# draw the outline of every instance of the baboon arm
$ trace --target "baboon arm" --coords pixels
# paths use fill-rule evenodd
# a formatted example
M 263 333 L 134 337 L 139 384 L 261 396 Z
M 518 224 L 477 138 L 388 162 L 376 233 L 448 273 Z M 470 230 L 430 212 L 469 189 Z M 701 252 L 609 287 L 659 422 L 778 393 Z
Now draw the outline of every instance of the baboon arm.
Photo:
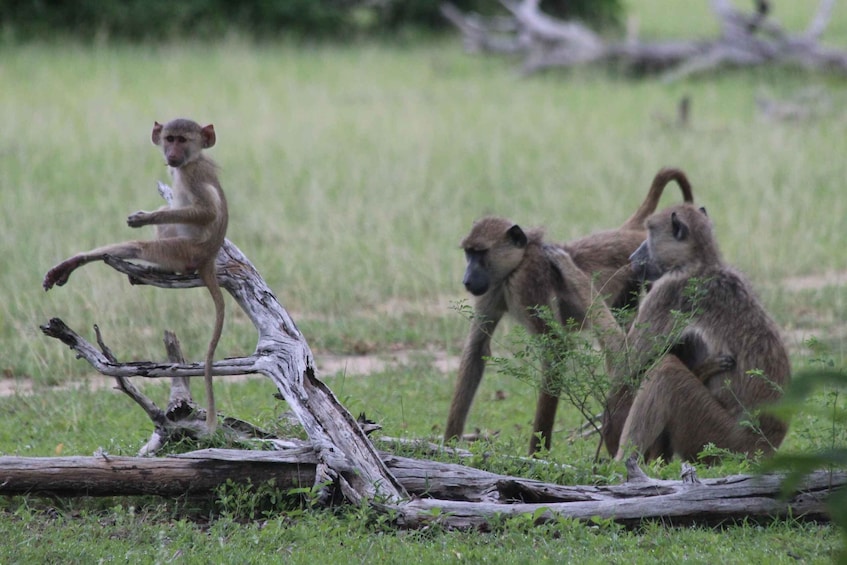
M 453 397 L 444 434 L 445 440 L 461 436 L 477 389 L 482 379 L 485 368 L 485 357 L 490 356 L 490 344 L 491 336 L 502 317 L 503 312 L 496 311 L 493 315 L 486 316 L 476 313 L 471 321 L 471 329 L 464 347 Z
M 614 457 L 618 451 L 620 439 L 624 425 L 632 404 L 634 395 L 631 387 L 619 384 L 612 387 L 606 399 L 602 423 L 601 434 L 605 445 L 610 455 Z M 611 371 L 606 371 L 611 375 Z
M 547 257 L 559 270 L 565 280 L 569 281 L 572 288 L 572 299 L 578 302 L 582 311 L 587 312 L 585 325 L 594 330 L 604 350 L 618 351 L 622 348 L 625 335 L 599 292 L 591 277 L 576 265 L 569 253 L 559 247 L 547 246 L 545 250 Z
M 626 336 L 625 343 L 626 347 L 621 349 L 622 354 L 618 364 L 622 367 L 618 374 L 628 377 L 633 377 L 645 371 L 647 367 L 657 359 L 666 354 L 681 337 L 682 328 L 678 327 L 679 319 L 668 312 L 679 311 L 678 305 L 657 306 L 655 302 L 646 307 L 646 299 L 642 305 L 635 320 Z
M 169 224 L 186 224 L 205 225 L 211 223 L 216 217 L 216 212 L 214 208 L 210 206 L 189 206 L 191 207 L 171 208 L 162 209 L 152 212 L 137 212 L 129 217 L 128 222 L 131 227 L 138 227 L 144 225 Z

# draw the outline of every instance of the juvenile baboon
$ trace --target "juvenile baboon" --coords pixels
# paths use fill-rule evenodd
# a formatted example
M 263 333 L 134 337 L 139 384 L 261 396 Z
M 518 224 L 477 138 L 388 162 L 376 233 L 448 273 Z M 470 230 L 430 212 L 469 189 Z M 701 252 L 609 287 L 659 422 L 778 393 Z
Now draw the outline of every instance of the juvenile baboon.
M 628 456 L 630 447 L 648 459 L 662 454 L 667 461 L 673 454 L 694 461 L 707 443 L 742 454 L 771 453 L 782 443 L 788 424 L 769 413 L 760 413 L 755 424 L 757 409 L 778 400 L 790 379 L 790 362 L 776 323 L 767 313 L 742 274 L 724 263 L 713 235 L 711 223 L 704 210 L 685 203 L 659 212 L 648 218 L 648 238 L 633 254 L 634 269 L 651 271 L 653 280 L 650 292 L 643 298 L 628 334 L 624 335 L 601 300 L 595 302 L 590 319 L 600 329 L 613 385 L 604 414 L 603 435 L 608 451 L 619 459 Z M 561 252 L 550 252 L 559 268 L 580 287 L 573 299 L 586 306 L 590 282 L 573 261 Z M 691 370 L 701 365 L 707 367 L 703 375 Z M 717 356 L 718 364 L 710 364 Z
M 457 380 L 444 435 L 446 440 L 461 436 L 476 391 L 484 373 L 486 357 L 490 355 L 490 337 L 504 314 L 508 312 L 531 333 L 540 334 L 548 330 L 544 321 L 537 316 L 538 307 L 549 307 L 558 321 L 563 324 L 569 319 L 583 320 L 586 311 L 571 298 L 570 281 L 565 279 L 547 256 L 544 248 L 555 245 L 545 243 L 543 230 L 538 228 L 525 231 L 509 220 L 497 217 L 486 217 L 475 222 L 470 232 L 461 243 L 467 262 L 463 283 L 467 290 L 476 297 L 470 331 L 463 351 Z M 580 269 L 592 276 L 611 307 L 617 308 L 636 304 L 640 281 L 629 267 L 629 256 L 645 238 L 644 222 L 656 209 L 665 186 L 673 179 L 680 186 L 685 203 L 694 201 L 690 185 L 682 170 L 667 168 L 658 172 L 644 201 L 638 209 L 619 229 L 604 231 L 558 246 L 568 252 Z M 546 374 L 539 394 L 529 452 L 534 454 L 539 448 L 539 433 L 548 449 L 559 397 L 549 393 L 549 380 Z
M 209 291 L 215 306 L 215 322 L 205 361 L 205 381 L 208 404 L 206 423 L 209 434 L 215 431 L 217 421 L 211 370 L 214 353 L 222 331 L 224 315 L 224 299 L 217 280 L 215 260 L 224 241 L 228 222 L 228 212 L 226 200 L 217 177 L 217 165 L 202 152 L 215 145 L 216 135 L 212 124 L 202 127 L 192 120 L 176 119 L 164 125 L 155 122 L 151 136 L 152 142 L 161 148 L 173 179 L 173 198 L 171 206 L 165 206 L 153 212 L 140 211 L 128 216 L 128 226 L 135 228 L 147 225 L 156 225 L 156 239 L 149 241 L 132 241 L 108 245 L 75 255 L 50 269 L 44 278 L 43 286 L 46 291 L 55 285 L 64 286 L 73 271 L 85 264 L 111 256 L 123 259 L 139 259 L 176 272 L 197 272 Z

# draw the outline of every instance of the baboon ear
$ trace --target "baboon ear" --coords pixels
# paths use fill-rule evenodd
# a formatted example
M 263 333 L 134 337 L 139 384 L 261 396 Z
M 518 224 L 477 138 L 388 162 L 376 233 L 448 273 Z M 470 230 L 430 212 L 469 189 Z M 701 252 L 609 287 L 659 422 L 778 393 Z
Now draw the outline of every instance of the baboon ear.
M 707 211 L 705 207 L 703 206 L 704 207 L 700 207 L 699 210 L 703 215 L 708 217 Z
M 671 216 L 672 226 L 672 231 L 673 235 L 676 240 L 681 241 L 687 237 L 689 229 L 687 225 L 679 218 L 676 212 L 673 212 Z
M 202 147 L 204 149 L 213 147 L 216 142 L 216 135 L 213 124 L 209 124 L 201 129 Z
M 163 125 L 155 121 L 154 124 L 151 135 L 151 140 L 153 144 L 157 146 L 161 144 L 161 134 L 163 127 Z
M 526 247 L 527 243 L 527 237 L 523 230 L 521 229 L 519 225 L 515 224 L 508 230 L 507 234 L 512 242 L 516 247 L 521 248 Z

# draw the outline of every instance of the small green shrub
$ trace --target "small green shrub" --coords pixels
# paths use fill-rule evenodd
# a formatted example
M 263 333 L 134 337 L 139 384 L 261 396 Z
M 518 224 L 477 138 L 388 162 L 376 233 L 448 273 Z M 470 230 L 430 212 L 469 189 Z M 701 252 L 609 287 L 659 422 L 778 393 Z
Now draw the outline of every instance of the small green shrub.
M 812 353 L 806 366 L 794 375 L 784 397 L 775 410 L 788 419 L 802 412 L 814 416 L 816 430 L 826 439 L 810 438 L 817 446 L 805 452 L 780 452 L 762 466 L 764 471 L 787 471 L 788 475 L 783 485 L 786 495 L 795 491 L 805 476 L 812 471 L 827 469 L 832 471 L 847 469 L 847 433 L 844 428 L 847 421 L 847 404 L 845 394 L 847 390 L 847 371 L 831 354 L 828 347 L 816 339 L 809 339 L 806 345 Z M 827 507 L 833 520 L 838 526 L 847 544 L 847 489 L 841 488 L 832 493 L 827 502 Z M 840 562 L 847 563 L 847 546 L 842 550 Z M 813 395 L 822 396 L 823 402 L 808 402 Z

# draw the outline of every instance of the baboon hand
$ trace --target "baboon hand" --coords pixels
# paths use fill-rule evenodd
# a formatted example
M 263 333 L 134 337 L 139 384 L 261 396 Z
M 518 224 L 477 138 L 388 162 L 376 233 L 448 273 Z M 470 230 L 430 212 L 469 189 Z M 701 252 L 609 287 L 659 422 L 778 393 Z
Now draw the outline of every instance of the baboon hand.
M 736 365 L 736 359 L 731 355 L 726 354 L 716 355 L 716 360 L 719 366 L 722 371 L 730 371 L 735 369 Z
M 135 228 L 144 226 L 149 224 L 151 215 L 150 213 L 142 211 L 138 211 L 128 216 L 127 221 L 128 226 Z
M 558 266 L 560 270 L 564 270 L 563 275 L 567 275 L 567 269 L 572 266 L 574 267 L 570 254 L 563 248 L 553 245 L 545 244 L 543 247 L 544 252 L 548 259 Z
M 552 245 L 544 245 L 544 251 L 547 257 L 559 271 L 564 279 L 578 282 L 580 286 L 587 286 L 590 282 L 588 276 L 574 263 L 570 254 L 564 249 L 560 247 Z M 587 297 L 590 302 L 590 296 Z
M 66 284 L 72 271 L 79 265 L 72 260 L 69 259 L 51 268 L 44 277 L 42 285 L 45 291 L 49 291 L 54 285 L 59 286 Z
M 563 248 L 555 245 L 545 244 L 544 243 L 543 248 L 546 253 L 550 255 L 557 255 L 564 258 L 569 258 L 570 254 Z
M 573 262 L 571 255 L 563 248 L 553 245 L 545 244 L 543 247 L 545 253 L 549 259 L 553 261 L 559 266 L 565 269 L 563 273 L 564 275 L 568 275 L 571 270 L 580 270 Z

